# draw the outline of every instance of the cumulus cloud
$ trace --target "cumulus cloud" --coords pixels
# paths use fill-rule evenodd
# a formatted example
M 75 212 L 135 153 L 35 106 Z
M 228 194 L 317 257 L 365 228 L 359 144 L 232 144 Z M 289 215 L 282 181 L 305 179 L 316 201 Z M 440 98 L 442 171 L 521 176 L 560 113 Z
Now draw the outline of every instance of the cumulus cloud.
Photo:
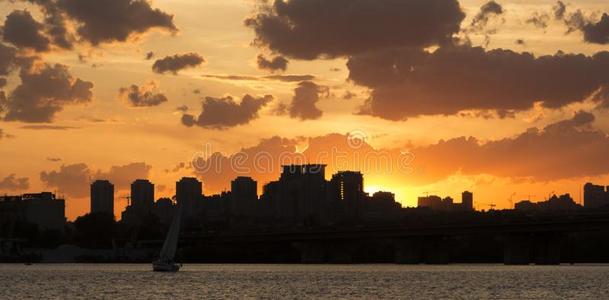
M 405 46 L 422 47 L 442 44 L 451 39 L 453 35 L 459 32 L 461 23 L 465 16 L 457 0 L 414 0 L 406 1 L 384 0 L 362 0 L 358 1 L 344 0 L 327 1 L 323 0 L 278 0 L 273 2 L 259 1 L 258 9 L 253 16 L 245 21 L 246 26 L 252 28 L 256 34 L 255 45 L 267 47 L 274 52 L 293 58 L 303 59 L 330 58 L 356 54 L 388 47 L 401 47 Z
M 93 84 L 90 82 L 73 77 L 66 66 L 60 64 L 50 65 L 45 63 L 41 65 L 31 61 L 29 63 L 22 66 L 19 76 L 22 81 L 0 105 L 5 107 L 4 120 L 11 121 L 18 121 L 36 123 L 52 122 L 56 114 L 60 111 L 67 105 L 83 104 L 91 101 Z
M 288 60 L 282 56 L 277 56 L 270 59 L 268 59 L 263 55 L 262 54 L 257 56 L 257 64 L 259 69 L 264 69 L 272 71 L 276 71 L 280 70 L 283 71 L 287 70 Z
M 48 188 L 56 188 L 61 192 L 76 198 L 86 198 L 89 194 L 90 183 L 94 180 L 99 179 L 108 179 L 115 185 L 115 189 L 120 190 L 126 190 L 135 179 L 143 178 L 147 178 L 151 170 L 151 166 L 141 162 L 118 166 L 112 166 L 109 171 L 93 170 L 83 163 L 64 165 L 60 166 L 59 170 L 47 171 L 40 172 L 40 179 Z
M 304 81 L 299 83 L 298 87 L 294 91 L 294 96 L 288 109 L 290 117 L 305 120 L 312 120 L 319 119 L 323 113 L 316 105 L 320 98 L 328 95 L 329 91 L 327 87 L 318 85 L 310 81 Z
M 163 103 L 168 101 L 167 97 L 163 93 L 159 92 L 156 83 L 152 81 L 146 85 L 140 87 L 134 84 L 128 87 L 124 87 L 119 89 L 119 97 L 134 107 L 148 107 L 157 106 Z
M 588 23 L 583 26 L 582 30 L 584 34 L 584 38 L 586 42 L 605 45 L 605 44 L 609 44 L 609 15 L 606 13 L 604 13 L 599 21 L 595 23 Z
M 537 102 L 548 108 L 559 108 L 571 103 L 585 100 L 601 88 L 609 85 L 609 52 L 601 52 L 591 56 L 558 53 L 554 55 L 536 57 L 529 53 L 518 53 L 508 50 L 498 49 L 487 51 L 481 47 L 459 46 L 438 48 L 434 53 L 416 49 L 400 49 L 381 51 L 353 57 L 348 62 L 350 73 L 349 78 L 357 84 L 371 88 L 371 96 L 362 108 L 362 113 L 392 120 L 401 120 L 411 117 L 423 115 L 450 115 L 465 110 L 519 111 L 529 109 Z
M 196 117 L 190 114 L 184 114 L 182 118 L 182 123 L 186 126 L 191 127 L 196 125 L 202 127 L 212 129 L 225 129 L 236 126 L 246 124 L 253 120 L 258 118 L 258 111 L 263 107 L 273 100 L 273 96 L 268 95 L 261 97 L 256 97 L 246 94 L 238 104 L 231 96 L 220 98 L 206 97 L 202 104 L 203 111 Z
M 0 76 L 6 76 L 17 66 L 16 55 L 16 49 L 12 47 L 6 45 L 0 42 Z M 6 79 L 2 78 L 4 81 L 4 86 L 6 83 Z
M 63 48 L 71 48 L 72 37 L 66 26 L 68 22 L 75 24 L 75 32 L 80 40 L 86 41 L 94 45 L 113 42 L 123 42 L 134 36 L 144 33 L 154 28 L 174 32 L 178 30 L 173 22 L 173 16 L 158 9 L 152 8 L 150 2 L 145 0 L 22 0 L 41 6 L 45 16 L 46 31 L 53 36 L 53 41 Z
M 545 13 L 534 12 L 532 16 L 526 20 L 526 24 L 531 24 L 536 27 L 542 29 L 548 28 L 548 24 L 550 17 Z
M 201 65 L 205 60 L 199 54 L 195 53 L 189 53 L 185 54 L 178 54 L 171 56 L 167 56 L 162 59 L 156 60 L 152 67 L 154 72 L 162 74 L 168 72 L 175 74 L 179 71 L 184 69 L 191 68 Z
M 228 182 L 238 176 L 251 176 L 261 184 L 277 179 L 281 171 L 281 165 L 295 163 L 326 163 L 328 172 L 332 173 L 343 170 L 361 171 L 368 176 L 390 176 L 397 182 L 414 185 L 424 185 L 438 182 L 457 174 L 470 175 L 488 175 L 519 180 L 524 179 L 540 182 L 609 174 L 609 162 L 604 158 L 609 150 L 609 137 L 603 132 L 593 128 L 595 117 L 588 112 L 579 112 L 574 117 L 547 125 L 543 128 L 531 128 L 515 136 L 483 142 L 471 137 L 458 137 L 423 146 L 415 146 L 405 143 L 401 148 L 373 148 L 361 133 L 331 134 L 322 136 L 290 139 L 277 137 L 262 140 L 257 144 L 229 155 L 217 153 L 204 157 L 197 157 L 192 160 L 193 171 L 204 180 L 207 188 L 216 191 L 226 190 Z
M 20 48 L 28 48 L 40 52 L 49 51 L 51 42 L 47 37 L 42 34 L 43 29 L 43 25 L 35 20 L 28 11 L 22 10 L 15 10 L 6 17 L 3 30 L 3 37 L 4 41 L 8 42 Z
M 504 14 L 504 9 L 500 4 L 496 2 L 491 0 L 483 5 L 477 15 L 475 15 L 470 26 L 470 31 L 480 31 L 485 28 L 491 19 L 496 16 Z
M 29 187 L 29 178 L 25 177 L 19 178 L 17 178 L 15 174 L 11 174 L 6 177 L 0 181 L 0 190 L 9 191 L 27 190 Z

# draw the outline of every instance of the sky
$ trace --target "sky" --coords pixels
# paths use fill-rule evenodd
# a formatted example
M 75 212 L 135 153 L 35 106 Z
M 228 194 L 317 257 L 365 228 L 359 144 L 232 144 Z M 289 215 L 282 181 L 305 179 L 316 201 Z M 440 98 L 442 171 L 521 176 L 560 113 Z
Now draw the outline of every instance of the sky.
M 235 176 L 252 176 L 260 187 L 278 177 L 281 163 L 328 163 L 327 177 L 340 170 L 359 170 L 365 174 L 365 191 L 391 190 L 403 206 L 416 206 L 417 197 L 433 193 L 458 199 L 463 190 L 473 191 L 476 209 L 508 208 L 521 199 L 543 200 L 552 194 L 568 193 L 581 204 L 581 186 L 588 181 L 609 186 L 609 118 L 609 21 L 607 0 L 556 1 L 398 0 L 17 0 L 0 2 L 0 38 L 0 193 L 9 194 L 52 190 L 65 198 L 69 220 L 89 211 L 89 183 L 96 179 L 109 179 L 116 185 L 116 216 L 123 210 L 131 181 L 146 177 L 156 184 L 156 197 L 171 197 L 175 192 L 175 181 L 184 176 L 196 176 L 203 182 L 205 195 L 228 190 Z

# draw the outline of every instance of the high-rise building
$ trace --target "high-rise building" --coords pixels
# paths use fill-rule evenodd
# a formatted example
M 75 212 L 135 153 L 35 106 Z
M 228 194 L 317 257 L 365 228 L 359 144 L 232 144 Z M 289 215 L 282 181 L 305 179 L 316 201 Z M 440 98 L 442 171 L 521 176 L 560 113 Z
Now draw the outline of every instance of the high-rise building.
M 340 203 L 339 206 L 344 208 L 346 217 L 355 218 L 361 216 L 364 200 L 364 191 L 363 176 L 361 172 L 345 171 L 334 174 L 330 182 L 331 190 L 331 197 L 334 199 L 338 199 Z
M 38 225 L 39 229 L 44 230 L 52 230 L 63 231 L 66 222 L 65 213 L 65 200 L 56 198 L 55 194 L 48 192 L 41 193 L 30 193 L 17 196 L 0 196 L 0 224 L 3 222 L 13 222 L 19 220 L 24 221 Z
M 154 185 L 149 180 L 139 179 L 134 181 L 131 185 L 131 206 L 137 211 L 143 213 L 148 213 L 152 209 L 154 202 Z
M 474 210 L 473 209 L 473 193 L 468 191 L 464 191 L 462 194 L 461 205 L 462 209 L 468 211 Z
M 609 206 L 609 187 L 606 191 L 604 186 L 599 185 L 595 185 L 591 183 L 586 183 L 584 186 L 584 208 L 597 208 L 605 206 Z
M 114 215 L 114 185 L 107 180 L 95 180 L 91 185 L 90 193 L 91 195 L 91 213 L 101 212 L 105 212 Z
M 202 183 L 195 178 L 187 177 L 183 177 L 180 181 L 176 182 L 176 199 L 177 205 L 181 206 L 182 214 L 185 218 L 190 217 L 194 215 L 198 212 L 199 208 L 199 204 L 201 200 L 203 193 L 202 187 Z
M 238 177 L 231 182 L 231 213 L 236 214 L 245 214 L 247 215 L 255 213 L 258 198 L 257 193 L 257 182 L 249 177 Z

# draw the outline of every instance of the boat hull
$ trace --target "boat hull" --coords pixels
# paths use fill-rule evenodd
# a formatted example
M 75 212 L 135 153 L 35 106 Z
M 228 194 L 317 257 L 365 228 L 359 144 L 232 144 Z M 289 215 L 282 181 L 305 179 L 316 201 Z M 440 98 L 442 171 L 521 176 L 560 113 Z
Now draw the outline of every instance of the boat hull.
M 153 271 L 158 272 L 175 272 L 179 271 L 180 267 L 180 265 L 175 263 L 159 263 L 155 262 L 154 264 L 153 262 Z

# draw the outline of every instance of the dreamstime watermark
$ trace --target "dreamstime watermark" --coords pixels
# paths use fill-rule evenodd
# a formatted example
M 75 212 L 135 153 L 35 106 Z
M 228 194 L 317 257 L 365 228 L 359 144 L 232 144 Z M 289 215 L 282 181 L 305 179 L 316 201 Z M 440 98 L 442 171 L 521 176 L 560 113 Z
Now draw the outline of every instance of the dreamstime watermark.
M 377 150 L 368 145 L 369 136 L 363 131 L 353 131 L 346 135 L 346 141 L 334 145 L 330 145 L 322 150 L 317 149 L 313 150 L 309 148 L 302 152 L 283 150 L 277 151 L 269 149 L 258 149 L 252 148 L 232 154 L 227 156 L 213 150 L 213 145 L 209 143 L 204 144 L 202 151 L 195 152 L 191 160 L 193 169 L 199 174 L 220 174 L 226 172 L 239 175 L 275 174 L 286 166 L 292 166 L 309 165 L 307 172 L 311 173 L 322 169 L 315 165 L 327 165 L 330 169 L 340 171 L 352 170 L 381 175 L 405 175 L 413 173 L 413 163 L 416 155 L 407 150 Z M 285 149 L 291 147 L 276 147 Z

